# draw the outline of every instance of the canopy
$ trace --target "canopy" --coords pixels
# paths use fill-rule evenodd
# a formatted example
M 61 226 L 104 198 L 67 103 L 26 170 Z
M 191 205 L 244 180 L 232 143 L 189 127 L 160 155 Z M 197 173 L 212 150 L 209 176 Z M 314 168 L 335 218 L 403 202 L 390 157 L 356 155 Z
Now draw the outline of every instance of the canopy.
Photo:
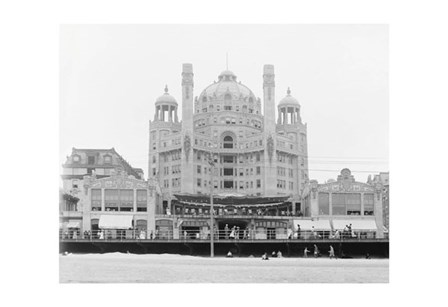
M 329 220 L 325 219 L 317 219 L 313 220 L 309 219 L 296 219 L 292 222 L 294 223 L 294 228 L 295 230 L 299 229 L 297 225 L 300 225 L 300 230 L 305 231 L 313 230 L 314 226 L 314 230 L 325 231 L 329 231 L 331 230 L 331 226 Z
M 333 222 L 333 226 L 334 230 L 343 230 L 346 226 L 352 224 L 352 230 L 370 230 L 375 231 L 377 230 L 377 226 L 375 220 L 371 219 L 334 219 Z
M 102 229 L 128 229 L 132 228 L 132 224 L 133 216 L 131 215 L 117 215 L 113 214 L 115 215 L 101 215 L 100 217 L 99 224 L 99 228 Z
M 69 221 L 66 227 L 69 228 L 80 228 L 80 221 Z
M 213 199 L 214 204 L 229 205 L 253 205 L 276 204 L 286 202 L 290 197 L 289 195 L 265 196 L 267 197 L 257 196 L 249 196 L 237 194 L 214 194 Z M 173 194 L 179 202 L 195 204 L 209 204 L 210 200 L 210 196 L 203 194 Z

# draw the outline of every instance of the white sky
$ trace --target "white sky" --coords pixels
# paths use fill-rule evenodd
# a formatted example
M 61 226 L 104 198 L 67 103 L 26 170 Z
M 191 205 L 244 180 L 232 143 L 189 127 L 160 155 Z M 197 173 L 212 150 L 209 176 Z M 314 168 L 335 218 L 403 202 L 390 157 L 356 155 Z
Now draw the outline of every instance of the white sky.
M 147 176 L 148 137 L 149 121 L 154 116 L 154 102 L 162 93 L 166 83 L 179 104 L 178 118 L 181 118 L 181 75 L 182 63 L 193 63 L 196 96 L 226 68 L 226 53 L 229 53 L 229 67 L 243 84 L 247 85 L 258 97 L 262 98 L 262 70 L 264 64 L 274 64 L 276 76 L 276 103 L 285 96 L 288 85 L 301 105 L 302 120 L 308 124 L 308 142 L 310 178 L 322 182 L 330 178 L 336 178 L 342 168 L 349 167 L 358 181 L 365 181 L 369 174 L 389 170 L 388 157 L 389 147 L 388 64 L 388 27 L 381 25 L 135 25 L 63 25 L 60 32 L 60 164 L 71 152 L 71 148 L 114 148 L 134 167 L 142 168 Z

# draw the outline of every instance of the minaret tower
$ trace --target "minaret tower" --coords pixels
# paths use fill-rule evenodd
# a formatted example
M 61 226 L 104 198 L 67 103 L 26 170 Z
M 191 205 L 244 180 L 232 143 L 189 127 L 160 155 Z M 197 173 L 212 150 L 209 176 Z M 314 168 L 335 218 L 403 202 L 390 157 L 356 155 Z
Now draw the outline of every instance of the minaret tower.
M 265 64 L 263 71 L 263 104 L 264 126 L 264 143 L 265 147 L 264 158 L 264 191 L 265 195 L 273 195 L 277 194 L 277 186 L 276 188 L 277 181 L 273 178 L 277 178 L 277 160 L 275 148 L 275 136 L 276 132 L 275 117 L 275 81 L 274 66 Z
M 194 110 L 193 99 L 193 89 L 194 85 L 193 78 L 193 69 L 192 64 L 184 63 L 182 71 L 182 148 L 181 181 L 181 189 L 182 193 L 194 193 L 193 176 L 194 176 L 193 159 L 193 149 L 192 149 L 194 140 L 193 129 L 193 114 Z

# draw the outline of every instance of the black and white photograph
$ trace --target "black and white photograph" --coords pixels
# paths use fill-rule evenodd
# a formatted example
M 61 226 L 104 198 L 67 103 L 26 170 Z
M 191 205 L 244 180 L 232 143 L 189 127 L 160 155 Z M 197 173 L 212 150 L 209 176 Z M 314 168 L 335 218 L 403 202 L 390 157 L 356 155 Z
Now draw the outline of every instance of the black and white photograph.
M 220 1 L 142 0 L 21 0 L 0 2 L 0 71 L 2 192 L 2 298 L 5 306 L 81 306 L 282 307 L 302 305 L 334 307 L 423 306 L 441 306 L 444 301 L 447 246 L 445 238 L 448 210 L 444 197 L 447 169 L 446 127 L 448 70 L 447 7 L 444 1 L 336 0 Z
M 60 283 L 133 283 L 387 283 L 389 274 L 388 25 L 62 25 L 60 35 L 60 71 L 61 85 L 60 118 L 60 157 L 61 161 L 59 221 Z

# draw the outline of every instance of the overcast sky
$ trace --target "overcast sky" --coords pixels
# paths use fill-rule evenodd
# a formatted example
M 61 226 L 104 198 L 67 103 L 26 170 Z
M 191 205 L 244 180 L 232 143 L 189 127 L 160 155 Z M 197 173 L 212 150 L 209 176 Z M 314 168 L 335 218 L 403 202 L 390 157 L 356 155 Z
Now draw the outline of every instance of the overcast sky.
M 229 59 L 229 67 L 237 76 L 237 80 L 248 86 L 256 96 L 262 98 L 262 71 L 264 63 L 275 65 L 277 103 L 284 97 L 288 86 L 301 105 L 301 118 L 308 126 L 308 143 L 310 178 L 321 182 L 337 176 L 342 168 L 349 167 L 357 180 L 366 182 L 367 175 L 389 170 L 388 43 L 388 27 L 381 25 L 153 25 L 63 25 L 60 32 L 60 164 L 71 152 L 71 148 L 114 148 L 134 167 L 142 168 L 147 176 L 149 121 L 154 115 L 154 101 L 162 94 L 166 83 L 179 104 L 178 115 L 181 119 L 181 75 L 182 63 L 192 63 L 194 72 L 194 95 L 198 96 L 204 88 L 213 82 L 226 67 L 226 52 Z

